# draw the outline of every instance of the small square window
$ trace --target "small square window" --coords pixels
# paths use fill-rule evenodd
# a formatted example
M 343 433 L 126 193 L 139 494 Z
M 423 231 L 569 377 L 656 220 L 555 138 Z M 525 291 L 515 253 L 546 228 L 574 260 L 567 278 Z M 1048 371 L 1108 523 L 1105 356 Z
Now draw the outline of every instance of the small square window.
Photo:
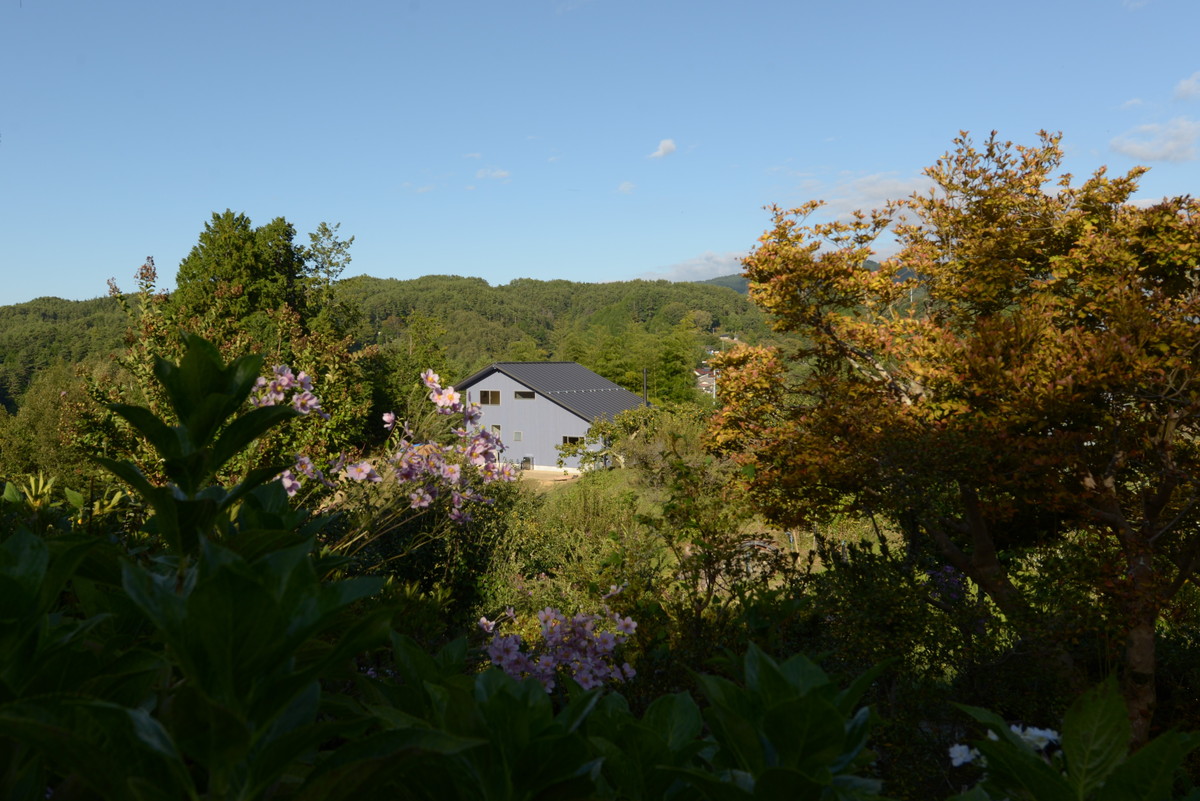
M 526 400 L 531 400 L 535 398 L 535 393 L 532 391 L 515 391 L 513 396 L 517 399 Z
M 513 431 L 513 442 L 519 442 L 523 441 L 523 431 Z
M 575 436 L 562 436 L 562 444 L 566 445 L 580 443 L 583 439 L 583 437 Z
M 496 390 L 481 390 L 479 394 L 479 401 L 480 405 L 500 405 L 500 391 Z
M 499 438 L 501 435 L 501 426 L 497 424 L 491 425 L 491 430 L 492 434 Z

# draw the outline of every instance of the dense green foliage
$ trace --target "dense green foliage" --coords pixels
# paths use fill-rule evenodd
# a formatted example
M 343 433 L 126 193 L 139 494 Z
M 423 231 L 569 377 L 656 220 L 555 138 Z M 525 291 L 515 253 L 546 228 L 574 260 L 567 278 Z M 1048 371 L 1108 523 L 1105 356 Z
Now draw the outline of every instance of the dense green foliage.
M 725 288 L 701 284 L 637 281 L 602 284 L 521 279 L 494 288 L 481 279 L 452 276 L 430 276 L 406 281 L 360 277 L 343 282 L 344 297 L 357 303 L 366 318 L 358 330 L 359 341 L 375 341 L 403 352 L 424 340 L 431 320 L 441 328 L 451 375 L 465 376 L 494 361 L 551 359 L 575 361 L 640 394 L 643 367 L 650 372 L 651 394 L 666 399 L 679 394 L 677 373 L 673 381 L 672 366 L 682 365 L 688 371 L 697 364 L 700 347 L 719 348 L 718 335 L 730 335 L 755 343 L 771 336 L 763 315 L 745 297 Z
M 293 228 L 282 219 L 256 229 L 244 215 L 214 214 L 193 251 L 180 266 L 180 289 L 168 298 L 156 297 L 152 284 L 142 296 L 127 295 L 127 301 L 139 315 L 144 301 L 157 305 L 171 324 L 183 325 L 236 348 L 261 348 L 292 334 L 294 327 L 280 324 L 279 309 L 284 304 L 295 314 L 301 336 L 351 334 L 350 350 L 379 346 L 379 362 L 370 372 L 374 405 L 381 410 L 401 407 L 421 369 L 431 368 L 452 379 L 464 377 L 495 360 L 572 359 L 640 394 L 643 368 L 647 371 L 650 394 L 656 399 L 691 399 L 692 368 L 698 365 L 705 348 L 721 348 L 719 334 L 758 344 L 771 336 L 763 314 L 744 297 L 721 288 L 701 284 L 635 281 L 600 284 L 522 279 L 494 288 L 481 279 L 430 276 L 406 281 L 360 277 L 339 280 L 353 238 L 338 240 L 336 227 L 322 223 L 306 247 L 297 243 Z M 83 302 L 46 298 L 0 309 L 0 406 L 13 415 L 36 377 L 56 364 L 109 373 L 103 366 L 127 344 L 145 343 L 147 332 L 131 324 L 116 297 Z M 32 462 L 24 458 L 6 469 L 0 457 L 0 472 L 25 473 Z M 216 263 L 232 257 L 225 251 L 236 251 L 238 268 L 216 269 Z M 278 360 L 291 361 L 284 347 L 275 346 Z M 58 391 L 67 389 L 67 374 L 59 375 Z
M 875 218 L 823 228 L 841 248 L 828 260 L 805 251 L 789 218 L 748 262 L 759 294 L 790 314 L 802 300 L 821 302 L 800 336 L 775 340 L 736 282 L 591 284 L 521 280 L 499 287 L 463 277 L 339 280 L 352 244 L 324 223 L 301 245 L 283 217 L 257 228 L 244 215 L 216 214 L 183 264 L 173 296 L 157 292 L 152 260 L 138 273 L 138 293 L 79 305 L 48 299 L 0 310 L 5 411 L 0 417 L 0 569 L 0 794 L 17 799 L 335 799 L 339 798 L 864 799 L 1163 799 L 1200 797 L 1185 777 L 1200 728 L 1200 589 L 1183 579 L 1153 611 L 1157 708 L 1130 717 L 1110 678 L 1128 651 L 1132 587 L 1120 541 L 1066 513 L 1064 462 L 1029 462 L 1041 484 L 982 495 L 1012 511 L 980 525 L 959 507 L 976 456 L 988 477 L 1090 419 L 1137 422 L 1154 405 L 1177 403 L 1176 424 L 1192 425 L 1194 353 L 1194 305 L 1160 317 L 1158 346 L 1125 351 L 1129 368 L 1169 361 L 1176 395 L 1115 404 L 1134 370 L 1103 373 L 1107 415 L 1062 414 L 994 459 L 982 447 L 1021 415 L 995 414 L 1059 384 L 994 379 L 1025 357 L 1003 326 L 1022 319 L 1049 332 L 1167 296 L 1195 304 L 1172 248 L 1193 248 L 1188 204 L 1141 212 L 1120 205 L 1130 179 L 1095 179 L 1066 218 L 1052 272 L 1010 289 L 1018 295 L 1054 285 L 1058 294 L 1024 317 L 1018 306 L 959 314 L 938 292 L 978 292 L 987 309 L 1012 271 L 987 219 L 978 237 L 969 203 L 956 207 L 976 271 L 957 283 L 954 259 L 882 266 L 863 258 Z M 597 424 L 578 448 L 600 448 L 583 476 L 494 485 L 498 456 L 465 446 L 471 415 L 430 405 L 428 367 L 454 381 L 495 360 L 572 359 L 640 393 L 644 369 L 655 404 Z M 696 396 L 691 367 L 733 338 L 766 348 L 727 358 L 724 444 L 753 442 L 773 459 L 734 459 L 710 449 L 711 404 Z M 1163 429 L 1080 497 L 1154 486 L 1153 448 L 1174 435 L 1172 487 L 1194 487 L 1194 440 Z M 964 379 L 918 348 L 908 359 L 887 356 L 917 342 L 930 308 L 968 333 L 983 315 L 1000 361 L 951 344 L 934 352 L 982 389 L 967 398 L 944 391 Z M 625 661 L 609 690 L 586 689 L 582 652 L 550 651 L 552 621 L 569 621 L 598 641 L 607 636 Z M 1195 507 L 1145 489 L 1142 510 L 1163 499 L 1181 523 L 1149 542 L 1187 560 Z M 1019 188 L 975 204 L 993 212 L 1034 204 L 1055 225 L 1056 199 Z M 983 429 L 931 445 L 916 422 L 943 434 L 976 403 Z M 1062 371 L 1100 364 L 1105 350 L 1069 355 L 1042 348 Z M 980 561 L 982 535 L 1001 537 L 986 555 L 1003 568 L 1004 596 Z M 914 535 L 941 525 L 963 559 Z M 1133 313 L 1091 327 L 1097 338 L 1144 319 Z M 918 368 L 921 357 L 936 368 L 879 389 L 880 378 Z M 1066 247 L 1080 214 L 1091 222 L 1085 246 Z M 1134 265 L 1147 264 L 1120 282 L 1094 264 Z M 1086 291 L 1086 301 L 1059 320 L 1058 303 Z M 946 279 L 929 291 L 905 288 L 930 273 Z M 831 438 L 790 436 L 824 420 Z M 870 339 L 881 321 L 900 326 L 894 338 Z M 1116 291 L 1145 272 L 1150 283 L 1134 294 Z M 540 674 L 507 659 L 551 659 Z M 1022 239 L 1022 264 L 1037 264 L 1038 250 Z M 908 397 L 886 418 L 888 391 Z M 791 365 L 758 356 L 798 353 Z M 1090 428 L 1083 451 L 1103 445 Z
M 261 357 L 244 356 L 226 365 L 214 345 L 189 336 L 179 365 L 158 359 L 154 371 L 172 414 L 164 419 L 144 406 L 114 406 L 159 454 L 167 484 L 155 486 L 133 462 L 105 459 L 102 464 L 131 486 L 148 517 L 140 528 L 86 514 L 78 494 L 68 493 L 71 515 L 45 484 L 7 485 L 0 506 L 0 729 L 0 789 L 13 801 L 43 797 L 143 801 L 152 799 L 527 798 L 793 798 L 800 792 L 819 798 L 874 799 L 880 783 L 860 775 L 869 761 L 870 711 L 857 705 L 870 676 L 842 690 L 804 656 L 778 662 L 752 647 L 745 656 L 742 682 L 700 676 L 706 709 L 685 696 L 666 696 L 635 717 L 619 696 L 574 690 L 554 699 L 536 681 L 518 683 L 494 669 L 472 677 L 462 640 L 433 657 L 391 628 L 398 609 L 385 601 L 383 578 L 339 577 L 344 561 L 316 549 L 326 522 L 291 507 L 273 465 L 253 466 L 231 487 L 217 481 L 224 468 L 264 433 L 298 417 L 284 406 L 245 407 L 262 366 Z M 393 656 L 383 671 L 355 667 L 390 640 Z
M 87 301 L 69 301 L 56 298 L 40 298 L 25 303 L 0 307 L 0 406 L 11 413 L 16 410 L 19 400 L 39 372 L 58 364 L 71 365 L 112 353 L 120 347 L 126 320 L 114 298 L 99 298 Z

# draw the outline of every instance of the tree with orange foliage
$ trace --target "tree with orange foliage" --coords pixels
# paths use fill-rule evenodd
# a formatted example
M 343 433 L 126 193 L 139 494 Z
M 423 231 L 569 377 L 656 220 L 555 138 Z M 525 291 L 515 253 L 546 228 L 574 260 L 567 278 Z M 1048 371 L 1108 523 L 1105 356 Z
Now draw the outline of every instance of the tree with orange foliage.
M 1042 657 L 1053 652 L 1071 670 L 1065 650 L 1055 649 L 1037 612 L 1011 577 L 1005 552 L 1055 538 L 1066 526 L 1094 531 L 1116 546 L 1121 562 L 1111 593 L 1124 618 L 1123 690 L 1138 743 L 1146 740 L 1155 704 L 1155 624 L 1183 585 L 1196 578 L 1200 554 L 1200 202 L 1186 196 L 1146 206 L 1130 203 L 1143 169 L 1109 178 L 1103 169 L 1076 187 L 1060 170 L 1060 136 L 1041 133 L 1039 145 L 1025 147 L 998 140 L 994 132 L 978 149 L 965 132 L 927 173 L 933 189 L 844 221 L 809 223 L 820 202 L 773 212 L 773 224 L 744 262 L 754 300 L 773 315 L 776 329 L 800 334 L 800 352 L 789 357 L 772 349 L 741 349 L 722 357 L 722 407 L 712 427 L 713 447 L 734 454 L 746 465 L 752 499 L 774 521 L 794 527 L 847 508 L 884 514 L 978 584 L 1018 630 L 1043 639 Z M 865 265 L 876 239 L 891 228 L 900 250 L 874 271 Z

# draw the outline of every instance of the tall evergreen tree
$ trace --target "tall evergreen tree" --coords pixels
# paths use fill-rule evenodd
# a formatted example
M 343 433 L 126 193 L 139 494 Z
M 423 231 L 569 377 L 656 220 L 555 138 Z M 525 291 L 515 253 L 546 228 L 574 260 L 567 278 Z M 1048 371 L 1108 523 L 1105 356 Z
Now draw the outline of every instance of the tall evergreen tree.
M 305 270 L 304 249 L 294 242 L 296 228 L 281 216 L 255 229 L 247 215 L 227 210 L 223 213 L 214 213 L 189 255 L 181 262 L 177 275 L 177 288 L 172 297 L 174 307 L 190 315 L 204 317 L 216 311 L 227 318 L 242 320 L 287 305 L 305 317 L 303 285 Z

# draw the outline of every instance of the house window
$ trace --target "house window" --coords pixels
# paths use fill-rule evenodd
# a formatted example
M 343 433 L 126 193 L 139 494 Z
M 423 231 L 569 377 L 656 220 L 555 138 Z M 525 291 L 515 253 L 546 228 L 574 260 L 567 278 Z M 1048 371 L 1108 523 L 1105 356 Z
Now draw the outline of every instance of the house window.
M 531 400 L 535 398 L 535 393 L 532 391 L 515 391 L 513 396 L 517 399 L 524 400 Z
M 575 436 L 562 436 L 562 444 L 565 445 L 580 443 L 583 439 L 583 437 Z
M 523 441 L 523 431 L 514 431 L 512 438 L 513 442 L 519 442 Z
M 496 390 L 481 390 L 479 394 L 479 401 L 480 405 L 500 405 L 500 391 Z
M 491 430 L 492 434 L 498 438 L 500 438 L 501 434 L 501 426 L 497 424 L 491 425 Z

